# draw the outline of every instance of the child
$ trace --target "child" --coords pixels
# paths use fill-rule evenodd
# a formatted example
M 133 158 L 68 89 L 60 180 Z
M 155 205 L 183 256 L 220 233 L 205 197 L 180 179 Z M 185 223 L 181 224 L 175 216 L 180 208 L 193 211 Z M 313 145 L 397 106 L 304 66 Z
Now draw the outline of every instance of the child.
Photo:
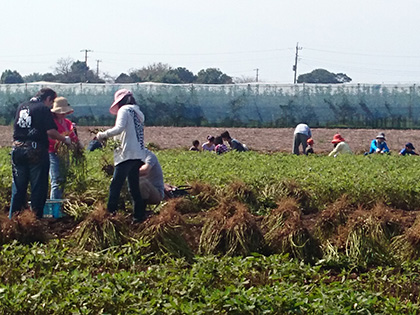
M 312 138 L 308 138 L 307 141 L 307 146 L 305 152 L 306 155 L 313 154 L 314 154 L 313 143 L 314 145 L 314 140 Z
M 217 153 L 219 155 L 229 151 L 227 147 L 223 142 L 223 138 L 221 136 L 217 136 L 214 141 L 215 146 L 216 145 L 215 149 L 216 155 Z
M 192 145 L 189 150 L 192 151 L 200 151 L 199 147 L 199 143 L 200 144 L 198 140 L 194 140 L 192 143 Z
M 402 149 L 399 153 L 399 155 L 405 156 L 406 155 L 419 155 L 414 151 L 415 149 L 412 143 L 411 144 L 410 142 L 405 144 L 405 148 Z
M 203 143 L 202 148 L 205 151 L 210 151 L 210 152 L 214 151 L 215 148 L 214 139 L 215 141 L 215 137 L 210 135 L 208 136 L 207 137 L 208 142 Z

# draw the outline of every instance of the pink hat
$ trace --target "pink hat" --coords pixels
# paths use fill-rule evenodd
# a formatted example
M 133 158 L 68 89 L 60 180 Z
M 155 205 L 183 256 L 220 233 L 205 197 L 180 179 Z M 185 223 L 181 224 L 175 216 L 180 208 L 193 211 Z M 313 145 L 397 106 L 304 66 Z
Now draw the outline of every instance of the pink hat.
M 118 109 L 119 109 L 118 105 L 121 100 L 126 96 L 128 95 L 132 95 L 132 92 L 126 89 L 121 89 L 117 91 L 116 92 L 114 96 L 114 101 L 109 110 L 111 114 L 116 115 L 117 115 Z

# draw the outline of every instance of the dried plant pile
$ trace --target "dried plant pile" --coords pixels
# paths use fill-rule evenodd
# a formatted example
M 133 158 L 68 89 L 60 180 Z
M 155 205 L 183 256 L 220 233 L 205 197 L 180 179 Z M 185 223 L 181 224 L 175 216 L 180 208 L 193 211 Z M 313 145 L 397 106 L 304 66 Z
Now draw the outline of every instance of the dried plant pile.
M 190 260 L 193 256 L 193 253 L 188 244 L 184 236 L 186 232 L 186 225 L 180 214 L 175 209 L 177 202 L 176 200 L 170 200 L 162 209 L 161 213 L 151 218 L 144 223 L 138 237 L 145 242 L 149 243 L 148 249 L 157 254 L 160 253 L 166 253 L 176 257 L 184 257 Z
M 215 187 L 205 183 L 196 181 L 191 184 L 191 190 L 190 194 L 194 197 L 192 200 L 201 210 L 207 210 L 217 205 L 219 197 L 218 191 Z
M 1 233 L 0 238 L 1 244 L 8 243 L 15 240 L 23 244 L 30 244 L 36 242 L 44 243 L 49 239 L 48 234 L 45 227 L 40 220 L 38 220 L 34 212 L 30 210 L 26 210 L 14 216 L 11 221 L 7 216 L 2 215 L 0 219 L 1 229 Z
M 218 208 L 208 213 L 205 223 L 203 227 L 200 239 L 199 252 L 203 254 L 247 255 L 253 252 L 260 252 L 264 246 L 262 233 L 252 214 L 250 214 L 246 206 L 238 201 L 230 202 L 225 200 L 220 203 Z
M 322 240 L 328 240 L 335 237 L 339 227 L 345 225 L 347 222 L 348 217 L 355 209 L 355 208 L 349 199 L 347 195 L 343 195 L 343 196 L 329 206 L 321 212 L 320 217 L 316 223 L 314 232 L 317 237 Z M 335 242 L 333 239 L 332 241 L 334 244 Z
M 307 261 L 311 261 L 320 256 L 320 251 L 318 243 L 312 236 L 304 225 L 302 219 L 302 214 L 295 199 L 291 198 L 287 198 L 279 202 L 278 208 L 273 210 L 270 215 L 264 218 L 263 225 L 263 230 L 265 231 L 264 238 L 270 250 L 274 253 L 288 253 L 297 258 Z
M 94 210 L 87 216 L 85 220 L 80 223 L 75 232 L 76 241 L 79 247 L 88 250 L 95 251 L 100 250 L 114 246 L 118 246 L 126 243 L 129 239 L 127 224 L 123 216 L 119 215 L 111 216 L 102 204 L 98 204 L 95 210 Z
M 382 265 L 392 263 L 393 257 L 391 250 L 390 241 L 393 236 L 399 232 L 398 223 L 394 221 L 391 215 L 390 209 L 382 204 L 378 204 L 371 210 L 367 210 L 360 208 L 353 213 L 349 218 L 347 225 L 348 233 L 345 248 L 346 255 L 353 260 L 362 265 Z
M 405 231 L 404 233 L 393 238 L 392 243 L 392 249 L 393 251 L 401 261 L 416 260 L 420 258 L 420 217 L 418 217 L 412 226 Z

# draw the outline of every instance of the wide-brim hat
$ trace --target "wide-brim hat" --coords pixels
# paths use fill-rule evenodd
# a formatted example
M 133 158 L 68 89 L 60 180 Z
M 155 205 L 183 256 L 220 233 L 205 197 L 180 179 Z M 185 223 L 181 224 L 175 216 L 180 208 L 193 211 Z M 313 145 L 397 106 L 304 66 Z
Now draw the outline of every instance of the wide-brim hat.
M 74 109 L 71 107 L 66 98 L 62 97 L 58 97 L 54 99 L 53 108 L 52 106 L 51 112 L 57 114 L 70 114 L 74 112 Z
M 338 143 L 343 142 L 346 140 L 339 134 L 335 134 L 333 137 L 333 138 L 331 142 L 331 143 L 335 144 Z
M 118 105 L 121 100 L 126 96 L 128 95 L 132 95 L 132 92 L 126 89 L 121 89 L 117 91 L 116 91 L 114 95 L 114 101 L 110 107 L 109 111 L 110 111 L 111 114 L 116 115 L 117 115 L 118 109 L 119 109 Z
M 382 131 L 381 133 L 379 133 L 376 137 L 376 139 L 381 139 L 386 140 L 385 135 Z

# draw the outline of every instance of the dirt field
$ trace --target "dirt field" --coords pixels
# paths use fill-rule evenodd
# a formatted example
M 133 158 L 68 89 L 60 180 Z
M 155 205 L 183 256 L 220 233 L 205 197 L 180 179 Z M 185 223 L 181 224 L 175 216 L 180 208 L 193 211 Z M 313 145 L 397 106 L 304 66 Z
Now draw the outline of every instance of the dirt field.
M 210 134 L 215 136 L 220 135 L 223 131 L 228 130 L 231 136 L 246 144 L 250 149 L 255 150 L 269 152 L 291 152 L 293 136 L 293 128 L 266 128 L 262 129 L 256 128 L 222 128 L 200 127 L 145 127 L 145 141 L 153 143 L 163 149 L 172 148 L 183 148 L 187 149 L 191 146 L 191 142 L 196 139 L 202 143 L 206 141 L 206 137 Z M 381 131 L 385 132 L 388 145 L 392 151 L 396 152 L 403 148 L 406 142 L 412 142 L 415 147 L 420 151 L 420 130 L 385 130 L 363 129 L 320 129 L 312 129 L 313 136 L 315 143 L 314 148 L 316 153 L 325 153 L 332 150 L 331 140 L 335 133 L 339 133 L 343 136 L 354 152 L 359 153 L 365 152 L 369 148 L 370 142 Z M 12 141 L 12 127 L 8 126 L 0 126 L 0 147 L 10 146 Z M 86 127 L 78 126 L 79 136 L 83 144 L 87 145 L 89 141 L 93 136 L 88 130 L 94 127 Z

